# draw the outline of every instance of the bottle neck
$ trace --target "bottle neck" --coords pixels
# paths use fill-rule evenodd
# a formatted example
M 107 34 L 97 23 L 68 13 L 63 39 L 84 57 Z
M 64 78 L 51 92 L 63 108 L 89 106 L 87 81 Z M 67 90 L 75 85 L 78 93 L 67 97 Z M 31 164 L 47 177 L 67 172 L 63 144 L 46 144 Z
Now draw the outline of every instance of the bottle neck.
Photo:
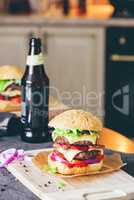
M 34 47 L 36 46 L 30 46 L 28 56 L 32 56 L 41 54 L 41 47 L 36 47 L 38 46 Z
M 44 65 L 44 59 L 43 55 L 41 51 L 41 48 L 40 47 L 36 47 L 36 48 L 33 46 L 31 46 L 29 50 L 28 56 L 27 59 L 27 65 L 33 67 L 33 66 L 37 66 Z
M 38 38 L 31 38 L 29 45 L 29 51 L 27 59 L 27 66 L 26 70 L 28 73 L 30 75 L 43 73 L 44 71 L 44 59 L 41 49 L 41 40 Z

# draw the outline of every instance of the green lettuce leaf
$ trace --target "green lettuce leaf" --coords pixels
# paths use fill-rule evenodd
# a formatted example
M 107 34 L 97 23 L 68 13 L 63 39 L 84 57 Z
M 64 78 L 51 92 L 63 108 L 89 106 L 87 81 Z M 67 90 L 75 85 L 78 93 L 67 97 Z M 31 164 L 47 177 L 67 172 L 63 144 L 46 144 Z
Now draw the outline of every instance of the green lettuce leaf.
M 79 129 L 70 129 L 72 130 L 69 129 L 67 130 L 56 128 L 53 132 L 52 136 L 55 141 L 55 139 L 56 137 L 61 136 L 69 136 L 73 138 L 78 138 L 81 134 Z
M 58 184 L 58 188 L 62 190 L 64 190 L 65 186 L 66 186 L 65 182 L 62 181 L 64 180 L 59 180 Z
M 80 137 L 82 134 L 83 136 L 83 131 L 82 131 L 78 129 L 67 129 L 67 130 L 56 128 L 53 132 L 52 137 L 54 141 L 58 136 L 62 136 L 69 137 L 76 139 Z M 91 130 L 89 134 L 92 135 L 96 135 L 98 137 L 99 136 L 99 132 L 97 131 Z
M 3 91 L 7 88 L 5 87 L 8 87 L 10 84 L 15 83 L 19 85 L 21 85 L 21 80 L 0 80 L 0 92 L 5 92 Z
M 47 164 L 43 166 L 43 170 L 46 172 L 53 174 L 56 174 L 57 172 L 57 168 L 53 166 L 51 166 Z

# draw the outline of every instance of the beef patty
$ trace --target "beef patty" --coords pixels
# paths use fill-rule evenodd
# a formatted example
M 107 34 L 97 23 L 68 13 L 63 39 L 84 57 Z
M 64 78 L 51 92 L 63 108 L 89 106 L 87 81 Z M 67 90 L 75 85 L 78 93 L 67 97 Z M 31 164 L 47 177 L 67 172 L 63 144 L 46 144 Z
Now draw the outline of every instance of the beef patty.
M 94 159 L 98 156 L 101 155 L 101 151 L 99 150 L 90 150 L 92 151 L 88 151 L 80 152 L 80 153 L 76 155 L 74 159 L 77 160 L 85 160 Z
M 10 91 L 17 90 L 21 90 L 21 88 L 18 84 L 14 83 L 13 83 L 7 87 L 5 91 Z
M 66 140 L 68 139 L 63 136 L 58 136 L 55 141 L 55 143 L 60 144 L 65 144 L 69 147 L 68 148 L 70 147 L 70 144 L 68 140 Z M 87 145 L 91 145 L 93 144 L 89 141 L 81 141 L 73 143 L 73 145 L 78 145 L 83 146 Z

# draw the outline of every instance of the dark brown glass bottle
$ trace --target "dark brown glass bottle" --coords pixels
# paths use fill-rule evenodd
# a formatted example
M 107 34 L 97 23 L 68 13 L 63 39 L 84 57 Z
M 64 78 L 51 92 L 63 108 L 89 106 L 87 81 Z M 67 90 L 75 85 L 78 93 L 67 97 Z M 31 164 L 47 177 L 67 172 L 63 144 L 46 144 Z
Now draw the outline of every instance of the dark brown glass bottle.
M 63 11 L 64 15 L 68 15 L 69 13 L 70 5 L 69 4 L 69 0 L 63 0 Z
M 11 14 L 21 14 L 30 13 L 31 11 L 30 4 L 29 0 L 8 0 L 8 7 L 7 5 L 8 9 L 8 12 Z
M 86 14 L 86 0 L 79 0 L 79 14 L 82 15 Z
M 22 87 L 22 102 L 21 117 L 21 121 L 23 126 L 23 130 L 21 134 L 21 137 L 24 141 L 32 143 L 38 143 L 47 141 L 48 137 L 48 118 L 49 86 L 49 80 L 45 72 L 44 67 L 44 61 L 43 56 L 41 52 L 41 40 L 37 38 L 32 38 L 30 41 L 29 53 L 28 55 L 26 69 L 21 83 Z

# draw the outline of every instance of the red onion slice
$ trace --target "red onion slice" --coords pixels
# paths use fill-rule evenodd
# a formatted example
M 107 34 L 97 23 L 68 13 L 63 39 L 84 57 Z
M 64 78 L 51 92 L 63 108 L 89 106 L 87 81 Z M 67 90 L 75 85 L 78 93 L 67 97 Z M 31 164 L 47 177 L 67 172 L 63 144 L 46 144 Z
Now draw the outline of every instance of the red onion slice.
M 84 163 L 89 164 L 94 164 L 100 162 L 100 160 L 98 159 L 90 159 L 88 160 L 84 160 Z
M 50 156 L 52 160 L 60 162 L 66 164 L 71 167 L 79 165 L 78 163 L 72 163 L 67 161 L 63 158 L 59 156 L 54 152 L 53 151 L 50 155 Z M 100 159 L 96 159 L 98 158 L 94 159 L 84 160 L 81 162 L 86 165 L 91 164 L 99 163 L 100 161 Z
M 24 150 L 17 150 L 13 148 L 11 149 L 9 149 L 1 153 L 0 154 L 0 168 L 2 168 L 6 166 L 15 160 L 19 160 L 24 158 Z
M 21 159 L 22 158 L 23 159 L 25 155 L 24 151 L 25 150 L 21 149 L 17 151 L 17 159 Z
M 14 160 L 14 158 L 17 154 L 17 150 L 13 148 L 8 150 L 7 150 L 1 153 L 0 156 L 0 167 L 5 167 L 3 166 L 7 165 Z

